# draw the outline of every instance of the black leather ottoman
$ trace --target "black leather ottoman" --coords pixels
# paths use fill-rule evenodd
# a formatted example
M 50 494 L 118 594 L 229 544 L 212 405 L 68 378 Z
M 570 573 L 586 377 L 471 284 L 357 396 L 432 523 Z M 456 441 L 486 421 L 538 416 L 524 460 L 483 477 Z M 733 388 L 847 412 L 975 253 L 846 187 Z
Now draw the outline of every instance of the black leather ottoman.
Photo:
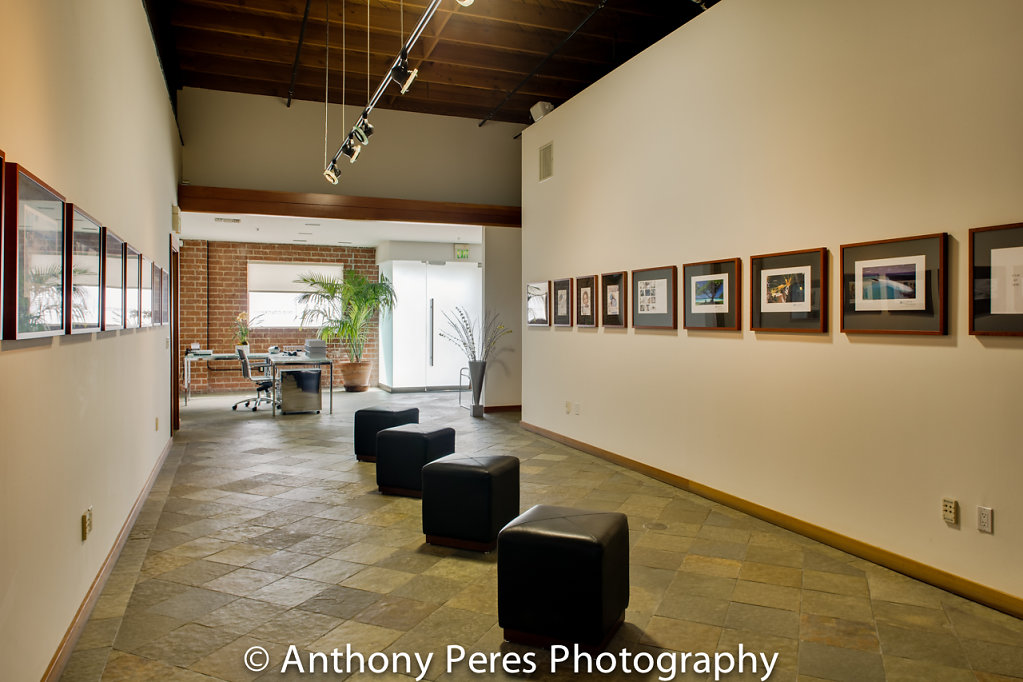
M 519 461 L 517 457 L 504 455 L 468 455 L 452 454 L 436 460 L 423 467 L 422 474 L 423 503 L 422 508 L 423 529 L 427 543 L 485 552 L 495 549 L 499 531 L 519 514 Z
M 603 649 L 622 623 L 629 600 L 629 541 L 627 516 L 621 513 L 591 511 L 538 504 L 508 524 L 498 535 L 498 555 L 499 622 L 506 640 L 536 646 L 577 643 L 589 649 Z
M 358 461 L 376 462 L 376 436 L 380 430 L 406 424 L 419 422 L 419 413 L 418 408 L 407 408 L 392 406 L 377 406 L 358 410 L 355 414 L 354 449 Z
M 455 452 L 455 430 L 448 427 L 436 427 L 417 424 L 406 424 L 382 430 L 377 433 L 377 457 L 376 476 L 379 490 L 383 493 L 413 497 L 422 497 L 422 467 L 434 460 Z

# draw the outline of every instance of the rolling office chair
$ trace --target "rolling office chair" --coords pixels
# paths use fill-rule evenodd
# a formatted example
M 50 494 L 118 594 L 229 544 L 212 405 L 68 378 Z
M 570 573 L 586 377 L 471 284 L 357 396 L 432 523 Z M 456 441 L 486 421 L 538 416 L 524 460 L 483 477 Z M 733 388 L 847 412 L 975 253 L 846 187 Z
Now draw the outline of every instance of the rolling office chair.
M 232 406 L 232 410 L 236 410 L 239 404 L 244 404 L 248 408 L 252 402 L 252 411 L 257 411 L 260 402 L 271 403 L 273 398 L 271 394 L 273 386 L 273 380 L 271 376 L 265 374 L 253 376 L 252 371 L 252 366 L 249 360 L 247 350 L 240 347 L 237 350 L 241 363 L 243 376 L 254 383 L 257 393 L 255 398 L 250 398 L 245 400 L 239 401 Z M 256 366 L 263 368 L 269 367 L 269 363 Z

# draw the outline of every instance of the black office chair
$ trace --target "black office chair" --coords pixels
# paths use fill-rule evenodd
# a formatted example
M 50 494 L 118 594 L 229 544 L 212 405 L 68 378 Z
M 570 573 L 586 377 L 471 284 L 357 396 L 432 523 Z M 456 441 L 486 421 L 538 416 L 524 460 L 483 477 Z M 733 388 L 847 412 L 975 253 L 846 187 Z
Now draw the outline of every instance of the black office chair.
M 236 410 L 239 404 L 243 404 L 248 407 L 252 404 L 251 411 L 257 411 L 260 402 L 271 403 L 273 399 L 271 394 L 273 386 L 273 380 L 271 376 L 265 374 L 253 376 L 252 371 L 253 367 L 249 360 L 247 351 L 243 348 L 239 347 L 237 350 L 241 363 L 243 376 L 254 383 L 257 393 L 255 397 L 239 401 L 232 406 L 232 410 Z M 264 369 L 269 367 L 269 363 L 264 363 L 255 367 Z

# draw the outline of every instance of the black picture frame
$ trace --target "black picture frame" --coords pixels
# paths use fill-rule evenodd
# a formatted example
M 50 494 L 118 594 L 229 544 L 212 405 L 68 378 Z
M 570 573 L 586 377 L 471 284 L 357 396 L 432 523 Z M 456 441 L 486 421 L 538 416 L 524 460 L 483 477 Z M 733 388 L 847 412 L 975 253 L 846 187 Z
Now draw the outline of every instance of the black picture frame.
M 140 280 L 140 326 L 145 328 L 154 326 L 154 305 L 153 289 L 154 285 L 153 274 L 154 265 L 152 261 L 143 254 L 141 257 Z
M 596 275 L 589 275 L 575 278 L 576 326 L 587 328 L 598 326 L 600 320 L 599 311 L 599 299 Z
M 573 326 L 573 314 L 574 310 L 573 291 L 573 281 L 571 278 L 554 280 L 552 284 L 552 290 L 551 305 L 553 326 L 562 327 L 569 327 Z
M 4 215 L 6 211 L 6 204 L 4 199 L 5 177 L 5 170 L 6 154 L 0 149 L 0 339 L 2 335 L 4 303 L 2 294 L 3 284 L 5 279 L 6 243 L 4 225 Z
M 526 283 L 526 305 L 527 326 L 544 327 L 550 326 L 550 311 L 551 283 L 547 281 Z
M 3 280 L 2 335 L 4 339 L 23 339 L 62 335 L 66 330 L 65 300 L 65 244 L 66 240 L 65 197 L 17 163 L 4 163 Z
M 76 205 L 69 202 L 66 206 L 67 242 L 65 248 L 65 270 L 67 277 L 65 309 L 67 334 L 92 333 L 102 330 L 103 300 L 103 228 L 100 222 Z
M 601 301 L 600 305 L 602 326 L 612 328 L 626 328 L 628 324 L 628 305 L 629 301 L 628 282 L 628 271 L 622 271 L 601 274 Z
M 677 329 L 678 321 L 677 290 L 678 269 L 676 265 L 633 270 L 631 274 L 633 311 L 632 325 L 634 329 Z
M 942 335 L 947 334 L 947 233 L 925 235 L 841 245 L 840 295 L 842 302 L 841 329 L 843 333 Z
M 124 309 L 125 329 L 141 328 L 141 263 L 142 255 L 140 251 L 126 243 L 124 254 L 124 296 L 125 304 Z
M 125 241 L 108 228 L 104 226 L 103 291 L 103 331 L 125 329 Z
M 758 332 L 826 333 L 828 322 L 828 252 L 826 247 L 752 256 L 750 260 L 750 330 Z
M 741 259 L 733 258 L 683 264 L 683 286 L 684 310 L 683 323 L 685 329 L 737 331 L 741 328 Z
M 969 334 L 979 336 L 1023 336 L 1023 309 L 1020 305 L 1023 294 L 1023 263 L 1019 262 L 1023 254 L 1023 222 L 1003 225 L 973 228 L 969 232 Z
M 153 306 L 153 322 L 154 326 L 163 326 L 163 310 L 162 312 L 163 298 L 162 290 L 163 282 L 163 270 L 154 263 L 153 266 L 153 290 L 152 294 Z

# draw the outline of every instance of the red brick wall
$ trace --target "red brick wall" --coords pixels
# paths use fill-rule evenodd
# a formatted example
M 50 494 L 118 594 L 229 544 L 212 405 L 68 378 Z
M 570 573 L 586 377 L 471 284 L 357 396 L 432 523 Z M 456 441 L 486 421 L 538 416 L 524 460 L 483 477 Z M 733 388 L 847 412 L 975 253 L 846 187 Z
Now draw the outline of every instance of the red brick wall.
M 218 354 L 235 351 L 234 322 L 239 312 L 247 312 L 247 265 L 249 261 L 276 262 L 316 262 L 339 263 L 347 270 L 353 269 L 371 278 L 379 276 L 374 248 L 362 248 L 183 240 L 180 247 L 180 358 L 194 341 Z M 230 371 L 208 371 L 206 362 L 195 362 L 192 367 L 192 393 L 247 390 L 253 385 L 241 375 L 239 361 L 210 361 L 210 367 Z M 304 339 L 315 337 L 315 329 L 256 328 L 251 332 L 249 342 L 253 352 L 264 352 L 269 346 L 304 345 Z M 373 362 L 370 384 L 376 386 L 378 379 L 378 341 L 377 324 L 374 319 L 362 359 Z M 349 359 L 337 340 L 328 343 L 328 355 L 334 364 L 334 386 L 343 385 L 339 364 Z

